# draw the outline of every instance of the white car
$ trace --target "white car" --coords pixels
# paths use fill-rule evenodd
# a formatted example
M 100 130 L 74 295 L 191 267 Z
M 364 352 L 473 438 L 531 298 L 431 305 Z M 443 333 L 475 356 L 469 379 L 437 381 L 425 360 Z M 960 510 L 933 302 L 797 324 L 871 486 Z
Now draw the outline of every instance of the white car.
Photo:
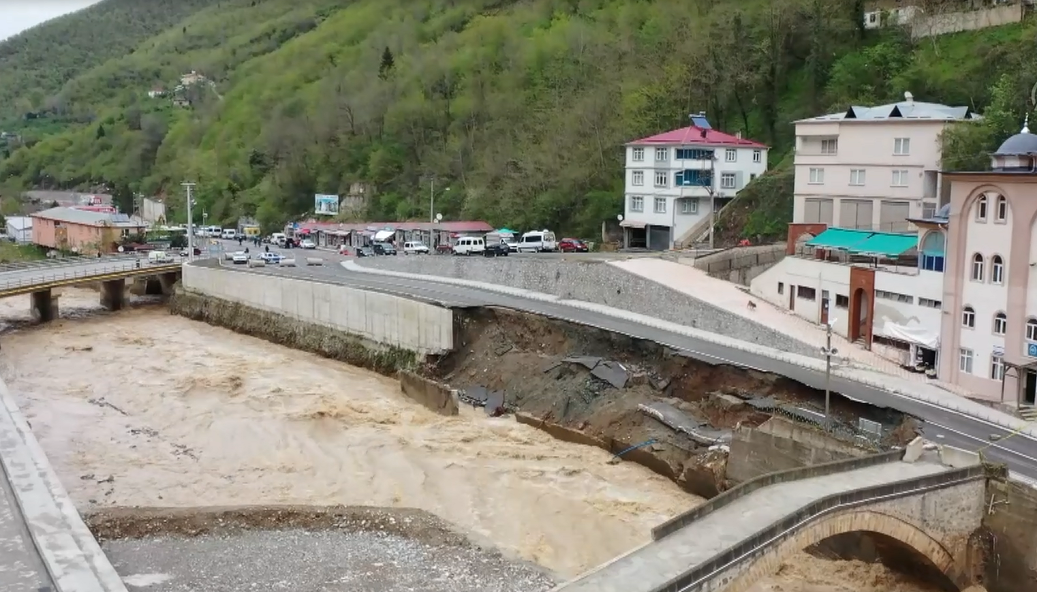
M 309 239 L 303 239 L 299 244 L 300 248 L 311 250 L 316 249 L 316 244 L 313 240 Z
M 247 264 L 250 258 L 249 254 L 242 251 L 237 251 L 232 256 L 232 260 L 234 264 Z
M 403 246 L 403 251 L 405 255 L 414 254 L 429 254 L 430 251 L 428 247 L 419 241 L 412 241 L 408 242 L 405 242 Z
M 273 252 L 264 252 L 259 255 L 260 259 L 267 263 L 271 265 L 278 264 L 284 258 L 281 254 Z

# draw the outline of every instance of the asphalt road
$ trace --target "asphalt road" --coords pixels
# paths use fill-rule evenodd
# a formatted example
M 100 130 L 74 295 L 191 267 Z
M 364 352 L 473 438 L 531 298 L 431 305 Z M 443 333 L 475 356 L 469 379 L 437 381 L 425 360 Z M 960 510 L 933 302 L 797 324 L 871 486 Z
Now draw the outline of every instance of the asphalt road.
M 290 268 L 249 268 L 227 265 L 228 269 L 244 272 L 286 275 L 409 297 L 453 307 L 496 306 L 520 310 L 593 326 L 666 345 L 710 364 L 725 364 L 782 375 L 822 391 L 825 385 L 824 373 L 785 362 L 611 316 L 551 302 L 545 302 L 437 282 L 350 272 L 337 263 L 345 258 L 333 253 L 310 251 L 310 256 L 323 257 L 328 265 Z M 1037 441 L 981 420 L 843 378 L 832 377 L 830 390 L 870 404 L 895 409 L 923 420 L 925 436 L 931 440 L 970 450 L 982 450 L 989 460 L 1006 464 L 1012 472 L 1037 480 Z

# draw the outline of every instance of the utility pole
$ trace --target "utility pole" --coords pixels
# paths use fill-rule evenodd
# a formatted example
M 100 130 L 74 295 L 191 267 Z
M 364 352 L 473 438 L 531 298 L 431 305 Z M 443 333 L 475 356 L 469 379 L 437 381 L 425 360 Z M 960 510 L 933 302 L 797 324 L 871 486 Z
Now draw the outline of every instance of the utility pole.
M 832 324 L 830 320 L 826 325 L 826 346 L 820 349 L 826 358 L 825 387 L 825 431 L 831 431 L 832 425 L 830 414 L 830 390 L 831 368 L 831 357 L 838 354 L 838 350 L 832 348 Z
M 715 248 L 714 242 L 715 240 L 714 236 L 716 219 L 715 212 L 715 186 L 716 182 L 715 175 L 715 169 L 716 155 L 715 151 L 710 160 L 711 168 L 710 186 L 707 188 L 710 198 L 710 210 L 709 214 L 710 218 L 709 237 L 709 245 L 711 251 Z
M 435 220 L 434 193 L 434 176 L 430 180 L 430 224 L 434 224 Z
M 193 199 L 192 194 L 192 190 L 195 185 L 193 182 L 183 182 L 182 185 L 186 190 L 187 211 L 188 225 L 187 223 L 188 247 L 188 257 L 189 261 L 194 259 L 194 229 L 192 213 L 192 205 Z

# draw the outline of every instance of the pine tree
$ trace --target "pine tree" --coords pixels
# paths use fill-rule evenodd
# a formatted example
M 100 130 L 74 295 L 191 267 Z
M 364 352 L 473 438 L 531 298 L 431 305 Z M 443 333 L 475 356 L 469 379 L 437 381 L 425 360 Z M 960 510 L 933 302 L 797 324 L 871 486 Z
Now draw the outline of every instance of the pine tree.
M 395 59 L 393 54 L 387 45 L 384 49 L 382 56 L 378 75 L 380 79 L 385 80 L 390 76 L 395 64 Z

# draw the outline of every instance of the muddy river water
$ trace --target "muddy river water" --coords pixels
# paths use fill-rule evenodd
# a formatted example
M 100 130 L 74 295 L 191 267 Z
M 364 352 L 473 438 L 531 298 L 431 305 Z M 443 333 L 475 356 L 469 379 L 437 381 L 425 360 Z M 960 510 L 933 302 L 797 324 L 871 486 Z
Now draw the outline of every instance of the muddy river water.
M 256 504 L 330 504 L 414 507 L 434 513 L 482 540 L 569 578 L 648 540 L 650 528 L 701 501 L 646 469 L 628 462 L 610 466 L 605 451 L 560 442 L 507 418 L 490 419 L 472 412 L 445 419 L 407 401 L 393 379 L 168 314 L 162 307 L 140 307 L 114 314 L 96 314 L 97 292 L 66 289 L 59 304 L 64 318 L 42 327 L 26 326 L 28 297 L 0 300 L 0 317 L 9 325 L 0 357 L 0 372 L 78 507 L 243 505 Z M 803 554 L 756 588 L 756 592 L 929 592 L 925 586 L 906 583 L 881 566 L 818 560 Z

